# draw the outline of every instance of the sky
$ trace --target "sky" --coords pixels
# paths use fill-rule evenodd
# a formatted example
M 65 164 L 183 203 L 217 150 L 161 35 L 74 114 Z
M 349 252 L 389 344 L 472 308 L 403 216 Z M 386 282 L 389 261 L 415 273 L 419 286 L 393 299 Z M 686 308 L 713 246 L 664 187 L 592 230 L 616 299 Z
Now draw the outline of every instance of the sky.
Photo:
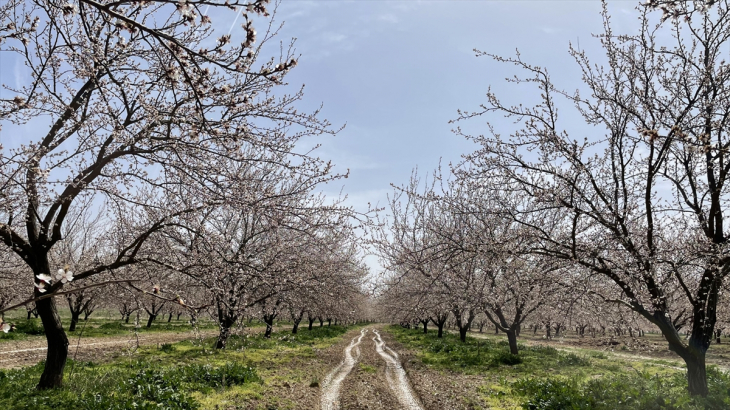
M 350 171 L 350 177 L 325 188 L 328 193 L 338 193 L 343 185 L 349 203 L 359 210 L 367 210 L 367 204 L 385 206 L 393 185 L 406 184 L 415 167 L 423 175 L 430 173 L 440 164 L 458 163 L 461 155 L 473 151 L 477 146 L 451 131 L 456 126 L 448 121 L 457 118 L 457 109 L 477 110 L 490 86 L 508 101 L 524 102 L 535 98 L 534 89 L 506 84 L 505 78 L 518 73 L 514 67 L 475 55 L 474 49 L 503 56 L 514 56 L 517 48 L 525 61 L 549 68 L 556 83 L 570 90 L 580 86 L 580 74 L 568 51 L 570 42 L 601 58 L 600 43 L 590 34 L 602 32 L 601 5 L 599 1 L 385 1 L 283 0 L 277 10 L 276 19 L 284 22 L 279 39 L 296 38 L 296 49 L 301 55 L 298 66 L 286 78 L 292 86 L 305 85 L 305 98 L 300 106 L 311 111 L 323 104 L 323 116 L 337 126 L 346 126 L 336 137 L 321 138 L 320 156 L 333 160 L 340 172 Z M 613 1 L 608 3 L 616 32 L 636 32 L 636 1 Z M 499 126 L 505 120 L 492 116 L 459 124 L 472 133 L 484 132 L 487 119 Z
M 369 206 L 387 206 L 387 194 L 393 192 L 391 185 L 407 184 L 414 167 L 424 176 L 441 164 L 458 163 L 461 155 L 471 152 L 477 147 L 464 138 L 453 133 L 449 120 L 457 118 L 457 109 L 478 110 L 489 88 L 510 102 L 527 104 L 535 98 L 535 89 L 506 83 L 505 78 L 518 73 L 514 67 L 475 55 L 474 49 L 507 57 L 513 56 L 518 48 L 524 61 L 549 68 L 555 84 L 570 90 L 580 86 L 580 74 L 568 51 L 569 43 L 578 46 L 599 61 L 602 53 L 599 42 L 592 34 L 602 32 L 601 2 L 594 0 L 570 1 L 473 1 L 365 0 L 351 1 L 329 0 L 282 0 L 276 11 L 275 20 L 284 24 L 277 38 L 285 44 L 295 37 L 299 63 L 286 78 L 291 91 L 305 84 L 305 96 L 298 106 L 298 111 L 313 111 L 323 105 L 322 114 L 337 128 L 345 126 L 337 135 L 302 141 L 301 150 L 321 143 L 317 155 L 334 163 L 336 172 L 349 172 L 349 178 L 331 183 L 322 189 L 330 195 L 348 194 L 347 203 L 362 212 Z M 608 2 L 615 33 L 635 33 L 638 29 L 637 0 Z M 470 133 L 484 133 L 487 119 L 499 129 L 509 133 L 511 122 L 498 116 L 489 116 L 459 124 Z M 23 65 L 0 56 L 0 80 L 7 85 L 17 82 L 23 78 Z M 235 13 L 231 11 L 214 16 L 214 23 L 224 31 L 231 27 L 234 44 L 244 31 L 234 24 Z M 31 125 L 17 132 L 6 129 L 2 136 L 5 144 L 33 133 Z M 377 269 L 377 262 L 369 257 L 368 264 Z
M 602 52 L 599 41 L 591 35 L 602 32 L 601 2 L 597 1 L 383 1 L 283 0 L 277 10 L 276 19 L 284 22 L 280 39 L 296 38 L 297 51 L 301 54 L 298 65 L 287 78 L 291 86 L 305 84 L 304 109 L 314 109 L 323 104 L 323 115 L 336 126 L 346 125 L 337 136 L 321 139 L 320 155 L 333 161 L 340 172 L 350 171 L 349 178 L 324 188 L 327 193 L 336 194 L 342 189 L 348 196 L 347 202 L 362 212 L 371 206 L 387 207 L 387 194 L 394 192 L 390 184 L 406 185 L 415 167 L 423 177 L 440 165 L 457 164 L 463 155 L 476 150 L 474 144 L 452 132 L 456 124 L 448 123 L 457 117 L 457 109 L 477 111 L 489 87 L 508 102 L 527 103 L 535 99 L 535 88 L 510 85 L 504 79 L 518 73 L 514 67 L 485 57 L 476 57 L 474 49 L 510 58 L 519 50 L 523 60 L 549 69 L 556 84 L 571 91 L 580 86 L 580 73 L 568 50 L 571 43 L 601 61 Z M 608 5 L 615 33 L 635 33 L 638 29 L 637 1 L 609 1 Z M 487 120 L 507 133 L 512 122 L 495 115 L 457 124 L 472 134 L 485 133 Z M 376 257 L 368 257 L 367 263 L 375 273 L 381 269 Z

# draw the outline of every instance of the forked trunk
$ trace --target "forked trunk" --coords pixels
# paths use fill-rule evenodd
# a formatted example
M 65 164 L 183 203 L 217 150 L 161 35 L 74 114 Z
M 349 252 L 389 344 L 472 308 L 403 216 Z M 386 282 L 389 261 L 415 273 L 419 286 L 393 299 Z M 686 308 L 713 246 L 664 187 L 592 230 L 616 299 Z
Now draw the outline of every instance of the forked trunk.
M 36 387 L 40 390 L 61 387 L 63 378 L 63 373 L 67 359 L 69 342 L 56 309 L 54 298 L 50 297 L 36 302 L 36 307 L 43 324 L 48 347 L 44 370 Z

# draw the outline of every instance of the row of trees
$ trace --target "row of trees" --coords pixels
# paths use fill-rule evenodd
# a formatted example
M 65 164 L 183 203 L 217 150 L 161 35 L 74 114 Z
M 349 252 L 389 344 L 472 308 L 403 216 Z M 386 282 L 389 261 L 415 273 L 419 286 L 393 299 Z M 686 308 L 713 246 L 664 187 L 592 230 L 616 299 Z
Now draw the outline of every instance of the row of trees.
M 128 316 L 135 307 L 129 292 L 143 294 L 150 321 L 172 303 L 194 316 L 212 308 L 221 327 L 216 347 L 224 348 L 231 329 L 243 316 L 256 309 L 268 324 L 287 311 L 300 320 L 307 315 L 352 319 L 362 301 L 360 286 L 365 274 L 349 209 L 338 199 L 327 199 L 316 193 L 321 185 L 347 176 L 332 173 L 332 165 L 309 152 L 295 149 L 299 140 L 337 133 L 317 112 L 307 113 L 296 110 L 303 90 L 288 94 L 275 91 L 298 61 L 292 43 L 269 59 L 265 45 L 277 33 L 273 24 L 261 35 L 253 28 L 253 17 L 270 18 L 267 0 L 239 1 L 198 0 L 104 1 L 9 0 L 0 4 L 0 51 L 5 59 L 25 66 L 21 83 L 5 87 L 0 102 L 0 121 L 4 134 L 23 131 L 27 139 L 12 139 L 0 150 L 0 252 L 2 289 L 32 297 L 14 302 L 0 297 L 0 312 L 25 304 L 41 317 L 48 344 L 47 360 L 37 388 L 60 387 L 68 351 L 68 340 L 56 308 L 57 297 L 65 296 L 74 315 L 72 324 L 98 300 L 118 300 L 121 314 Z M 225 16 L 243 22 L 229 33 L 218 33 L 216 22 Z
M 462 333 L 480 312 L 507 334 L 515 354 L 514 334 L 522 322 L 550 305 L 559 312 L 579 298 L 590 298 L 592 304 L 621 306 L 659 330 L 672 350 L 686 362 L 689 390 L 692 395 L 707 395 L 705 358 L 719 319 L 727 313 L 726 278 L 730 271 L 725 220 L 729 197 L 727 181 L 730 170 L 730 72 L 725 54 L 730 36 L 730 4 L 726 2 L 652 2 L 641 8 L 638 34 L 616 35 L 611 27 L 609 11 L 604 3 L 604 32 L 597 36 L 606 54 L 595 65 L 583 50 L 569 48 L 584 81 L 576 92 L 565 91 L 553 83 L 547 69 L 524 62 L 520 55 L 508 58 L 477 52 L 501 63 L 515 66 L 521 73 L 509 80 L 523 91 L 534 87 L 533 101 L 505 102 L 490 90 L 485 104 L 475 112 L 460 111 L 456 123 L 503 115 L 513 126 L 488 122 L 484 135 L 470 135 L 458 128 L 454 130 L 480 146 L 451 170 L 454 176 L 444 181 L 436 174 L 437 187 L 418 188 L 419 179 L 397 190 L 390 207 L 392 218 L 376 227 L 373 241 L 387 267 L 386 284 L 390 299 L 408 300 L 416 318 L 435 318 L 436 324 L 450 311 Z M 565 106 L 574 108 L 585 124 L 558 115 Z M 665 9 L 663 17 L 651 11 L 656 7 Z M 679 332 L 686 329 L 689 335 L 686 339 Z

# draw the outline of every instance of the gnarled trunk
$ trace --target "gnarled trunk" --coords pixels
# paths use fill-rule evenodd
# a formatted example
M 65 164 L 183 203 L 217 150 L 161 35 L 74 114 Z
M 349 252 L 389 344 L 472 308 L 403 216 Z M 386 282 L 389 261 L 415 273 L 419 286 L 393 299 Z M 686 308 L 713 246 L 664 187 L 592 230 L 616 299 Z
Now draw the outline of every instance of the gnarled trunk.
M 226 317 L 219 321 L 219 335 L 218 335 L 215 347 L 217 349 L 225 349 L 228 340 L 231 332 L 231 328 L 235 322 L 235 318 Z
M 271 334 L 273 330 L 273 323 L 275 316 L 276 315 L 264 315 L 264 323 L 266 324 L 266 328 L 265 332 L 264 337 L 269 338 L 271 337 Z
M 36 301 L 36 308 L 43 324 L 48 347 L 44 370 L 37 386 L 38 389 L 47 389 L 61 387 L 63 379 L 63 373 L 67 359 L 69 342 L 57 311 L 54 299 L 52 297 Z

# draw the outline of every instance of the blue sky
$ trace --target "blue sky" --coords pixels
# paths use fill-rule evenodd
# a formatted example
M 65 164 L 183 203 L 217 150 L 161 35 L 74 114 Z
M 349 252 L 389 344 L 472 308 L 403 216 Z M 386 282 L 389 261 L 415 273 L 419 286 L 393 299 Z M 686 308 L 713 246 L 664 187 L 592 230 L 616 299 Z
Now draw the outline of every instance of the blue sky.
M 580 87 L 580 75 L 567 51 L 570 41 L 601 59 L 600 43 L 590 34 L 602 32 L 600 1 L 384 1 L 283 0 L 277 11 L 277 20 L 285 22 L 280 39 L 296 37 L 297 50 L 301 55 L 300 63 L 287 78 L 291 85 L 306 84 L 303 107 L 313 109 L 324 103 L 323 115 L 336 125 L 347 125 L 336 137 L 323 139 L 320 155 L 333 160 L 340 171 L 350 168 L 350 178 L 344 181 L 344 189 L 352 205 L 362 210 L 370 203 L 384 205 L 392 183 L 399 185 L 407 182 L 413 168 L 417 167 L 425 175 L 441 163 L 458 162 L 461 155 L 475 149 L 472 144 L 451 132 L 457 109 L 476 110 L 481 103 L 489 86 L 511 102 L 530 102 L 534 90 L 505 84 L 504 78 L 516 73 L 514 67 L 497 63 L 485 57 L 475 57 L 474 49 L 511 57 L 518 48 L 525 61 L 550 68 L 555 82 L 567 89 Z M 616 32 L 634 32 L 637 28 L 636 1 L 615 1 L 609 3 Z M 460 125 L 476 134 L 484 130 L 485 117 Z M 325 188 L 327 192 L 338 193 L 342 183 Z M 502 119 L 491 117 L 498 127 Z

